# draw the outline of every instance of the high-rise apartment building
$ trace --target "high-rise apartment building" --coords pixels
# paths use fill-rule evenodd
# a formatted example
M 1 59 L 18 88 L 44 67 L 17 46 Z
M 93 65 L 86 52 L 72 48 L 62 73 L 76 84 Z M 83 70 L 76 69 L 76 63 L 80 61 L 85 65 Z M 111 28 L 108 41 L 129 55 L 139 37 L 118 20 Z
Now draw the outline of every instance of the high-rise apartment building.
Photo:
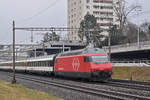
M 84 16 L 88 13 L 94 15 L 97 19 L 97 23 L 99 24 L 100 28 L 104 30 L 108 30 L 110 26 L 110 23 L 114 25 L 117 25 L 119 28 L 119 21 L 117 16 L 116 15 L 115 8 L 116 8 L 120 7 L 119 2 L 121 0 L 68 0 L 68 27 L 71 28 L 78 28 L 80 27 L 80 23 L 84 18 Z M 79 40 L 78 33 L 78 31 L 70 31 L 69 30 L 68 35 L 69 40 Z

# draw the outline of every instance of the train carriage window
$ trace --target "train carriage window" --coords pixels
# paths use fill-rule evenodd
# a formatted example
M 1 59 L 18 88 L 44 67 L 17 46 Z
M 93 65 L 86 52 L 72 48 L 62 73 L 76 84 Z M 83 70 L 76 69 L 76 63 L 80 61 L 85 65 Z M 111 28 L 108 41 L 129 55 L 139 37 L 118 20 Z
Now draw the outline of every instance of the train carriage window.
M 15 66 L 17 66 L 17 63 L 15 63 Z
M 39 61 L 39 66 L 38 64 L 39 68 L 41 65 L 41 61 Z
M 16 66 L 19 66 L 19 62 L 18 63 L 17 61 Z
M 37 67 L 39 67 L 40 63 L 41 62 L 37 61 Z
M 39 61 L 39 68 L 41 65 L 41 61 Z
M 27 62 L 27 66 L 31 66 L 31 63 L 29 62 Z
M 35 62 L 35 67 L 39 66 L 38 65 L 38 62 Z
M 24 66 L 24 62 L 23 63 L 22 61 L 21 66 Z
M 30 62 L 30 66 L 32 67 L 32 62 Z
M 18 61 L 17 66 L 20 66 L 22 64 L 19 62 Z
M 47 66 L 47 61 L 45 61 L 44 66 Z
M 42 66 L 44 66 L 44 62 L 42 62 Z
M 47 60 L 47 66 L 49 66 L 49 62 Z
M 31 62 L 27 62 L 27 66 L 31 66 Z
M 50 61 L 48 61 L 49 65 L 47 66 L 50 66 Z
M 37 65 L 37 62 L 33 62 L 35 63 L 34 67 L 38 66 Z
M 48 66 L 50 66 L 50 61 L 48 61 Z
M 40 66 L 42 66 L 42 60 L 40 63 Z
M 21 62 L 20 61 L 19 66 L 23 66 L 23 63 Z
M 47 61 L 45 61 L 45 66 L 47 66 Z
M 32 67 L 36 66 L 35 65 L 35 62 L 32 62 Z
M 30 63 L 26 62 L 26 66 L 29 66 L 29 64 Z
M 43 62 L 41 62 L 41 66 L 43 66 Z
M 32 66 L 32 62 L 29 62 L 29 66 L 31 67 Z
M 21 66 L 21 62 L 19 62 L 18 61 L 17 66 Z
M 45 61 L 45 66 L 47 66 L 47 61 Z
M 29 63 L 31 68 L 32 65 L 32 62 Z
M 36 63 L 36 67 L 38 67 L 38 60 Z
M 44 66 L 46 66 L 46 61 L 44 61 Z
M 36 65 L 35 61 L 34 63 L 33 61 L 33 67 L 37 66 Z
M 34 61 L 34 67 L 38 66 L 37 65 L 36 61 L 35 63 Z
M 49 66 L 49 61 L 47 61 L 47 66 Z
M 34 62 L 32 62 L 32 68 L 34 66 Z
M 54 66 L 54 65 L 53 61 L 48 61 L 50 62 L 50 66 Z M 56 59 L 56 61 L 57 61 L 57 60 Z
M 17 61 L 16 66 L 19 66 L 20 63 L 19 64 Z
M 36 62 L 39 64 L 37 65 L 39 68 L 40 64 L 40 61 Z
M 47 62 L 45 60 L 44 62 L 44 66 L 47 66 Z
M 40 62 L 40 66 L 42 66 L 42 64 L 44 63 Z
M 32 62 L 32 68 L 34 66 L 34 62 Z
M 40 67 L 40 61 L 38 61 L 38 67 Z
M 47 61 L 47 66 L 49 66 L 49 61 Z
M 38 67 L 38 61 L 36 61 L 36 67 Z
M 33 62 L 31 62 L 31 66 L 33 66 Z
M 32 68 L 34 66 L 34 62 L 32 62 Z
M 37 62 L 33 62 L 35 63 L 34 67 L 38 66 L 37 65 Z
M 30 62 L 30 66 L 32 67 L 32 62 Z
M 38 61 L 38 67 L 42 66 L 41 65 L 41 61 Z
M 29 62 L 30 68 L 32 66 L 32 62 Z

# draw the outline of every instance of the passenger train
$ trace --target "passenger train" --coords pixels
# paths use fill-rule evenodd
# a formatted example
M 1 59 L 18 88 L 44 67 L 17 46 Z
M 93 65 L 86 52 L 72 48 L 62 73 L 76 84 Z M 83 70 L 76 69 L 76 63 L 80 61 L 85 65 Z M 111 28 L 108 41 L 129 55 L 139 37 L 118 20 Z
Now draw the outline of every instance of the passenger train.
M 17 70 L 15 71 L 32 72 L 48 73 L 55 76 L 59 76 L 75 78 L 80 78 L 92 80 L 102 80 L 100 81 L 111 79 L 112 73 L 112 67 L 111 63 L 108 59 L 108 55 L 104 52 L 104 50 L 97 48 L 85 48 L 85 49 L 70 51 L 53 55 L 48 56 L 43 58 L 38 58 L 23 60 L 16 61 L 15 65 L 16 65 L 15 69 Z M 12 65 L 12 61 L 8 61 L 10 62 L 0 62 L 0 70 L 9 70 L 13 69 Z

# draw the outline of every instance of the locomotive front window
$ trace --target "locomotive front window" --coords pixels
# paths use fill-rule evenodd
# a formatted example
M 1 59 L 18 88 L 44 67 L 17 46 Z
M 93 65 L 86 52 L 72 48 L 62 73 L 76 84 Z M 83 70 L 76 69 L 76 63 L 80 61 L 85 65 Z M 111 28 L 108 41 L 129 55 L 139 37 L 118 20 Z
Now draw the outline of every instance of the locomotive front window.
M 109 62 L 108 57 L 106 56 L 96 55 L 98 56 L 91 56 L 93 64 L 94 63 L 105 63 Z

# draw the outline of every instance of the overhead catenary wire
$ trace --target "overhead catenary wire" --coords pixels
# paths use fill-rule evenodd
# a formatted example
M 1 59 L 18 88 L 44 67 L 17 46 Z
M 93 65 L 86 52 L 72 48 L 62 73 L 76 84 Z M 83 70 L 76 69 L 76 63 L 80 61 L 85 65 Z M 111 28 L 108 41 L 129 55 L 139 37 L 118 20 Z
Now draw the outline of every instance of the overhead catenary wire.
M 25 21 L 29 21 L 42 14 L 48 10 L 53 7 L 60 1 L 62 0 L 55 0 L 54 2 L 49 5 L 45 8 L 39 11 L 30 17 L 26 18 L 23 19 L 18 21 L 19 23 L 20 21 L 20 23 Z

